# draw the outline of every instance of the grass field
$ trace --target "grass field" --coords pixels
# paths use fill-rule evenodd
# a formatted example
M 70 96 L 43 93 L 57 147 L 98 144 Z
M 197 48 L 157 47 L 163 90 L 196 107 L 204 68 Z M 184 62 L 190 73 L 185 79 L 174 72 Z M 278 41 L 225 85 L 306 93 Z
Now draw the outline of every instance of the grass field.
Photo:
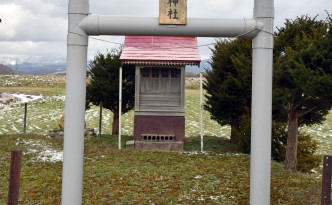
M 50 80 L 48 77 L 34 76 L 17 76 L 17 79 L 11 76 L 0 76 L 0 92 L 18 92 L 38 95 L 42 94 L 44 96 L 42 100 L 28 104 L 27 127 L 28 133 L 45 135 L 50 129 L 57 128 L 59 120 L 64 112 L 64 77 L 60 76 L 50 76 Z M 0 134 L 17 134 L 22 133 L 23 129 L 24 105 L 22 104 L 17 106 L 7 107 L 0 110 Z M 192 137 L 200 134 L 199 107 L 199 90 L 186 90 L 186 137 Z M 228 126 L 220 127 L 215 121 L 211 121 L 209 113 L 204 110 L 204 125 L 205 135 L 210 136 L 217 136 L 228 137 L 230 130 Z M 86 121 L 87 127 L 97 129 L 99 126 L 99 107 L 92 106 L 89 110 L 86 111 Z M 126 135 L 132 135 L 133 129 L 133 111 L 132 111 L 123 115 L 123 133 Z M 111 133 L 111 129 L 112 113 L 104 108 L 103 113 L 102 133 L 108 134 Z M 30 81 L 34 81 L 34 83 L 30 83 Z
M 233 153 L 229 152 L 219 138 L 213 137 L 207 137 L 205 142 L 207 152 L 203 154 L 192 150 L 199 147 L 199 138 L 191 138 L 190 142 L 186 143 L 185 152 L 181 153 L 153 152 L 144 152 L 125 148 L 119 152 L 117 148 L 117 138 L 109 135 L 103 135 L 101 142 L 93 138 L 85 140 L 83 204 L 194 204 L 222 204 L 243 205 L 248 204 L 249 194 L 249 176 L 250 156 Z M 20 204 L 60 204 L 61 196 L 61 175 L 62 163 L 61 158 L 56 157 L 62 150 L 62 139 L 47 139 L 33 135 L 28 135 L 26 140 L 18 140 L 17 135 L 1 135 L 0 154 L 1 163 L 0 176 L 0 204 L 5 204 L 7 199 L 8 175 L 10 156 L 10 150 L 19 149 L 24 151 L 22 163 L 20 197 Z M 319 204 L 320 196 L 320 179 L 318 174 L 304 174 L 298 173 L 294 174 L 285 172 L 281 164 L 272 162 L 271 197 L 272 204 L 288 205 Z M 124 141 L 131 139 L 131 136 L 124 136 Z
M 48 131 L 58 127 L 58 122 L 64 112 L 64 96 L 65 80 L 63 76 L 18 76 L 15 78 L 11 76 L 0 76 L 0 92 L 19 92 L 38 95 L 42 94 L 44 96 L 42 100 L 28 104 L 27 127 L 27 132 L 33 134 L 46 135 Z M 185 133 L 186 137 L 195 137 L 200 135 L 199 108 L 199 90 L 197 89 L 198 83 L 196 79 L 187 79 L 186 83 L 186 87 L 195 89 L 186 89 L 186 101 L 185 105 L 186 115 L 186 122 Z M 0 134 L 19 134 L 23 132 L 24 105 L 22 104 L 10 107 L 0 108 Z M 309 134 L 319 142 L 318 154 L 331 154 L 332 146 L 332 112 L 330 112 L 323 123 L 311 126 L 306 126 L 299 129 L 303 132 Z M 215 121 L 210 120 L 210 114 L 205 110 L 203 114 L 204 132 L 204 136 L 215 136 L 228 138 L 230 134 L 230 126 L 219 126 Z M 92 106 L 91 109 L 86 111 L 86 125 L 90 128 L 98 129 L 99 125 L 99 107 Z M 132 135 L 133 129 L 133 111 L 123 115 L 123 134 L 128 135 Z M 112 113 L 104 108 L 103 113 L 102 134 L 111 134 L 111 129 Z
M 250 156 L 234 153 L 234 146 L 226 142 L 231 130 L 227 125 L 223 127 L 210 120 L 208 112 L 204 112 L 205 153 L 199 153 L 199 91 L 195 89 L 186 89 L 186 127 L 185 152 L 181 153 L 151 152 L 144 152 L 125 148 L 121 151 L 117 150 L 117 138 L 110 136 L 112 114 L 104 108 L 103 113 L 102 141 L 93 138 L 85 140 L 84 173 L 83 204 L 89 204 L 235 204 L 248 204 L 249 194 L 249 176 Z M 18 79 L 0 76 L 0 92 L 26 92 L 30 94 L 43 95 L 43 99 L 29 104 L 28 109 L 27 127 L 28 135 L 26 139 L 22 140 L 24 105 L 17 105 L 10 107 L 0 108 L 0 204 L 6 204 L 7 198 L 10 155 L 10 151 L 16 149 L 23 150 L 20 196 L 20 204 L 60 204 L 61 196 L 62 149 L 63 139 L 48 139 L 43 136 L 50 130 L 58 127 L 58 122 L 63 113 L 64 107 L 64 77 L 54 77 L 47 79 L 49 77 L 17 76 Z M 321 187 L 320 171 L 311 174 L 291 173 L 285 172 L 281 164 L 272 162 L 271 193 L 271 204 L 287 205 L 319 204 Z M 319 125 L 301 128 L 303 132 L 309 133 L 313 137 L 320 142 L 318 153 L 331 155 L 332 146 L 331 133 L 332 115 L 330 111 L 326 121 Z M 132 139 L 133 111 L 123 115 L 123 147 L 126 141 Z M 85 113 L 87 127 L 98 129 L 99 107 L 93 107 Z M 197 88 L 190 83 L 189 88 Z
M 0 75 L 0 92 L 19 92 L 27 94 L 31 94 L 40 95 L 40 94 L 48 96 L 59 95 L 64 95 L 65 79 L 63 76 L 49 76 L 45 77 L 29 75 L 18 76 L 16 75 Z

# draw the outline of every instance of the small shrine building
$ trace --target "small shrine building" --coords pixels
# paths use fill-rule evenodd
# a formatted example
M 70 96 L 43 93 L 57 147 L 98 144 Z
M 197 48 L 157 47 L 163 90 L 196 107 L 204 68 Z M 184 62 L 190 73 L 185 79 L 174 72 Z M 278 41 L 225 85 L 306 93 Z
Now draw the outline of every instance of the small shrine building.
M 120 57 L 122 64 L 131 64 L 135 65 L 135 103 L 134 126 L 135 149 L 152 150 L 177 151 L 182 151 L 185 134 L 185 65 L 199 65 L 200 59 L 196 37 L 149 36 L 126 36 L 121 56 Z

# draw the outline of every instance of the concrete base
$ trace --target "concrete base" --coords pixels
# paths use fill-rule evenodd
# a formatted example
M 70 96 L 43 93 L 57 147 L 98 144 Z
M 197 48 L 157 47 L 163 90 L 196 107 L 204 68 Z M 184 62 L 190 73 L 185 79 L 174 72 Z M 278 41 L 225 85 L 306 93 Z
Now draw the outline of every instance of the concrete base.
M 151 142 L 139 141 L 135 141 L 135 149 L 142 150 L 146 150 L 163 151 L 183 151 L 183 143 L 182 141 L 166 142 Z
M 185 128 L 185 118 L 182 116 L 153 116 L 139 115 L 135 115 L 134 118 L 134 138 L 137 142 L 142 140 L 142 134 L 165 135 L 171 135 L 175 136 L 175 141 L 179 141 L 182 142 L 184 138 Z
M 135 146 L 135 141 L 133 140 L 129 140 L 131 141 L 126 141 L 126 147 L 125 145 L 126 149 L 135 149 L 134 144 Z

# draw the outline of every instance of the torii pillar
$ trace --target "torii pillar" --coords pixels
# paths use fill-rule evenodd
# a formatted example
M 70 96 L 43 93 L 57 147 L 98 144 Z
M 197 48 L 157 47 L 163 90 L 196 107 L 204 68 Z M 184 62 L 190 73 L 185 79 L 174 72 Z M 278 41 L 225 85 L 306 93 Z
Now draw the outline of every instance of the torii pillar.
M 83 166 L 84 150 L 84 132 L 86 84 L 87 50 L 89 35 L 161 35 L 211 37 L 233 37 L 244 36 L 253 39 L 252 113 L 250 184 L 250 205 L 270 205 L 271 147 L 272 105 L 272 80 L 273 36 L 274 0 L 254 0 L 254 19 L 188 19 L 187 26 L 177 26 L 159 25 L 158 18 L 138 17 L 124 17 L 89 15 L 89 0 L 69 0 L 68 15 L 67 64 L 66 89 L 65 114 L 64 147 L 62 186 L 62 205 L 82 205 Z
M 71 205 L 82 204 L 83 167 L 84 147 L 85 106 L 86 94 L 86 82 L 87 60 L 88 37 L 84 31 L 77 26 L 79 22 L 88 15 L 89 9 L 89 0 L 69 0 L 68 13 L 68 25 L 67 48 L 67 63 L 66 76 L 65 111 L 64 145 L 62 184 L 62 204 Z
M 272 81 L 273 59 L 273 32 L 274 10 L 274 0 L 255 0 L 254 9 L 254 17 L 264 23 L 264 28 L 252 41 L 253 52 L 252 73 L 252 99 L 251 122 L 251 154 L 250 177 L 250 204 L 255 205 L 266 205 L 270 204 L 271 159 L 272 129 Z

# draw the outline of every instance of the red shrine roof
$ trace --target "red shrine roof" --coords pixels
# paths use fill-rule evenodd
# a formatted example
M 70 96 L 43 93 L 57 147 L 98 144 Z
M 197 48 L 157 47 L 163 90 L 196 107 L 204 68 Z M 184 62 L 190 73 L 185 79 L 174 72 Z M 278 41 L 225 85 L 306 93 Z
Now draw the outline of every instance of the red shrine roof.
M 120 59 L 123 63 L 127 64 L 148 65 L 199 65 L 201 60 L 199 54 L 197 42 L 197 37 L 185 37 L 163 36 L 126 36 L 122 52 Z

